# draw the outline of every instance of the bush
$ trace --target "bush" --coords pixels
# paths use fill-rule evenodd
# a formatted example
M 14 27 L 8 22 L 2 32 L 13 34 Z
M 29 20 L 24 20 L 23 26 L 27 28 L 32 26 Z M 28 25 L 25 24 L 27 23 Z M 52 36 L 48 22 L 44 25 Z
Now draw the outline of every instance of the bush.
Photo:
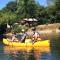
M 12 28 L 12 32 L 14 32 L 18 33 L 22 32 L 22 29 L 26 30 L 28 27 L 24 25 L 14 24 Z

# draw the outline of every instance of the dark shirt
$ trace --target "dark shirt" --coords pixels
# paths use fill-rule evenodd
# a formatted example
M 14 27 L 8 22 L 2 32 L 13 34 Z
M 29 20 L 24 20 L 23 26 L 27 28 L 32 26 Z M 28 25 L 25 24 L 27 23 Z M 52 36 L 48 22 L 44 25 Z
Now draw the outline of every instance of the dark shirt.
M 26 32 L 22 35 L 21 41 L 24 42 L 25 42 L 25 40 L 28 35 Z

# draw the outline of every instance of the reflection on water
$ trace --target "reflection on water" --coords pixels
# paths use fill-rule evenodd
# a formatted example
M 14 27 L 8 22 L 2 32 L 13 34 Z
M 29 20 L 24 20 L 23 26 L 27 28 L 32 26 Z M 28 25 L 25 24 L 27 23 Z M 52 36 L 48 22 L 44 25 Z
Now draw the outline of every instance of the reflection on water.
M 0 60 L 60 60 L 60 50 L 56 48 L 53 48 L 51 51 L 50 47 L 39 47 L 39 49 L 25 50 L 21 49 L 23 50 L 20 50 L 20 47 L 6 46 L 4 46 L 4 45 L 0 43 Z
M 4 54 L 7 54 L 5 55 L 6 59 L 6 60 L 10 60 L 8 59 L 13 60 L 51 60 L 51 56 L 49 47 L 42 47 L 38 49 L 34 49 L 27 51 L 29 50 L 20 50 L 20 47 L 7 46 L 4 46 Z

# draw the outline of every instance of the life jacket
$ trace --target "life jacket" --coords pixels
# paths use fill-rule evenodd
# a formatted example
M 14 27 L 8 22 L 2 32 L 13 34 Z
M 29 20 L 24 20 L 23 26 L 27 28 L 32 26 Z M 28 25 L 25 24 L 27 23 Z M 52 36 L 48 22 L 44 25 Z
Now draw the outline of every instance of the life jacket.
M 34 32 L 32 38 L 33 40 L 37 40 L 40 36 L 40 33 L 38 32 Z

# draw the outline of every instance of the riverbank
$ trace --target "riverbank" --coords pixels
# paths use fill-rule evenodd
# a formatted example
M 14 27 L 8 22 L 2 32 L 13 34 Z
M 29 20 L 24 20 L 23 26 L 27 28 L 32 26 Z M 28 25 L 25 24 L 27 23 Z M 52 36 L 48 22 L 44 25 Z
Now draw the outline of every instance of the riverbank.
M 53 23 L 55 24 L 50 24 L 38 25 L 36 28 L 37 31 L 41 33 L 52 33 L 53 31 L 60 32 L 60 23 Z M 32 29 L 31 27 L 28 31 L 28 33 L 31 33 L 32 32 L 31 28 Z
M 59 29 L 60 27 L 60 23 L 52 23 L 54 24 L 49 24 L 39 25 L 37 26 L 37 30 L 42 30 L 51 29 L 49 30 L 54 29 Z

